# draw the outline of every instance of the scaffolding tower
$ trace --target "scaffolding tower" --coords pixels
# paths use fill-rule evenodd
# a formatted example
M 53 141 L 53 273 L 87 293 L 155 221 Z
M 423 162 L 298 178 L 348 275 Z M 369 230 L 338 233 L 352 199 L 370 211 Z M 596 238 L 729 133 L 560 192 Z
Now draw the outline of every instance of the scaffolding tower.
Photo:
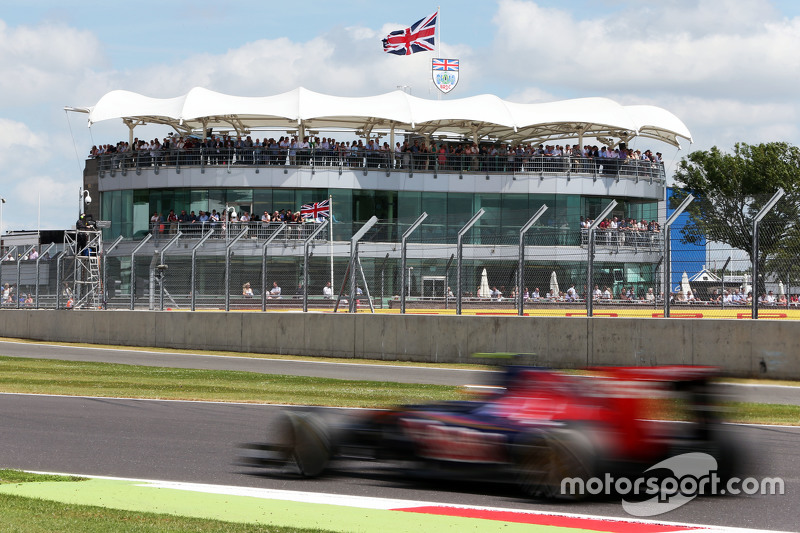
M 100 263 L 102 256 L 102 231 L 93 229 L 82 229 L 65 232 L 65 243 L 64 283 L 67 294 L 71 291 L 71 302 L 67 301 L 67 307 L 97 309 L 104 304 L 103 282 L 101 274 Z

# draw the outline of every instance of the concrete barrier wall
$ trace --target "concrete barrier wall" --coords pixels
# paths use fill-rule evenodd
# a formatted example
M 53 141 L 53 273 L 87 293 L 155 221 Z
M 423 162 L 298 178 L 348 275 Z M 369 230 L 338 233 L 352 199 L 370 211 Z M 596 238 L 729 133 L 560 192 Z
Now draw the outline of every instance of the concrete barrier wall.
M 800 379 L 800 322 L 773 320 L 745 320 L 554 317 L 393 315 L 300 313 L 96 311 L 0 310 L 0 336 L 38 340 L 155 347 L 194 350 L 213 350 L 425 362 L 458 363 L 477 362 L 472 353 L 510 352 L 527 354 L 526 362 L 547 366 L 702 364 L 720 366 L 731 376 Z

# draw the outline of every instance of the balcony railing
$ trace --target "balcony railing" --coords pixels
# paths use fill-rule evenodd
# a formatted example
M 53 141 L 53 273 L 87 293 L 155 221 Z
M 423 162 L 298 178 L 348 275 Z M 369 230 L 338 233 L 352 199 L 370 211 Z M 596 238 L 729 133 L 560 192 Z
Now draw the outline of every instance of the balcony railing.
M 150 168 L 170 167 L 179 169 L 183 167 L 305 167 L 342 168 L 428 174 L 447 173 L 566 175 L 625 179 L 665 180 L 664 164 L 647 160 L 603 158 L 590 158 L 567 156 L 551 157 L 528 154 L 468 155 L 415 152 L 399 152 L 359 150 L 336 151 L 323 149 L 290 150 L 261 147 L 245 148 L 224 148 L 216 149 L 202 148 L 187 150 L 174 149 L 119 152 L 97 156 L 99 173 L 103 174 Z

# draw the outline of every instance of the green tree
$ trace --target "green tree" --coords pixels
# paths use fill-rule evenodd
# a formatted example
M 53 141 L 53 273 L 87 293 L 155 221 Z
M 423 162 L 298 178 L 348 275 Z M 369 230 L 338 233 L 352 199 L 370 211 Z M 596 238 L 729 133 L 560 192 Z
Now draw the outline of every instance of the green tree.
M 695 151 L 681 160 L 674 176 L 679 188 L 673 198 L 673 207 L 678 205 L 689 192 L 696 198 L 688 207 L 689 221 L 682 232 L 682 241 L 697 244 L 704 236 L 707 240 L 724 243 L 747 252 L 753 258 L 753 221 L 757 213 L 780 187 L 787 193 L 760 223 L 758 269 L 764 275 L 772 272 L 781 273 L 786 270 L 787 261 L 799 263 L 800 235 L 797 225 L 800 214 L 800 149 L 787 143 L 773 142 L 764 144 L 752 145 L 737 142 L 731 154 L 714 147 L 707 151 Z M 757 280 L 754 296 L 763 291 L 763 280 Z

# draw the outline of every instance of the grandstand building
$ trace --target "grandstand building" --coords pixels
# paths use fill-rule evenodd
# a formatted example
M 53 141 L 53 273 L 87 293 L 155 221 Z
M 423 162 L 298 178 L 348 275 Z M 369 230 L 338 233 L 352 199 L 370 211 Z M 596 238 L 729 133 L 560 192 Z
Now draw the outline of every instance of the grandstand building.
M 481 208 L 486 212 L 468 236 L 471 246 L 514 249 L 519 229 L 542 204 L 549 208 L 531 235 L 531 284 L 545 284 L 552 270 L 585 286 L 585 235 L 581 231 L 581 221 L 594 219 L 613 198 L 618 203 L 611 218 L 663 223 L 666 180 L 663 164 L 653 153 L 692 138 L 683 122 L 665 109 L 647 105 L 624 106 L 605 98 L 588 98 L 541 104 L 517 104 L 489 95 L 438 101 L 420 99 L 400 91 L 370 97 L 348 98 L 320 94 L 302 88 L 268 97 L 236 97 L 196 88 L 181 97 L 165 99 L 151 98 L 125 91 L 110 91 L 92 107 L 70 109 L 88 114 L 89 125 L 103 120 L 121 120 L 126 140 L 115 147 L 96 147 L 84 171 L 84 188 L 100 199 L 86 208 L 98 219 L 112 222 L 104 232 L 105 240 L 124 239 L 115 252 L 123 256 L 148 234 L 170 233 L 168 222 L 152 223 L 153 214 L 227 212 L 250 213 L 256 226 L 263 212 L 299 211 L 302 205 L 331 199 L 333 241 L 347 241 L 360 224 L 375 216 L 380 220 L 373 241 L 398 242 L 405 228 L 425 211 L 429 216 L 413 241 L 421 247 L 431 243 L 453 244 L 461 227 Z M 656 286 L 662 247 L 657 232 L 643 231 L 634 236 L 599 232 L 595 284 Z M 416 253 L 421 263 L 430 259 L 429 278 L 441 275 L 445 259 L 452 257 L 451 245 Z M 166 127 L 157 145 L 140 133 L 155 125 Z M 180 223 L 181 230 L 190 238 L 199 226 Z M 476 277 L 487 261 L 469 263 Z M 390 293 L 398 292 L 396 276 L 389 276 Z M 421 278 L 413 281 L 417 292 L 423 290 Z M 375 268 L 382 254 L 366 267 Z M 280 252 L 291 262 L 292 251 Z M 157 251 L 156 239 L 146 245 Z

